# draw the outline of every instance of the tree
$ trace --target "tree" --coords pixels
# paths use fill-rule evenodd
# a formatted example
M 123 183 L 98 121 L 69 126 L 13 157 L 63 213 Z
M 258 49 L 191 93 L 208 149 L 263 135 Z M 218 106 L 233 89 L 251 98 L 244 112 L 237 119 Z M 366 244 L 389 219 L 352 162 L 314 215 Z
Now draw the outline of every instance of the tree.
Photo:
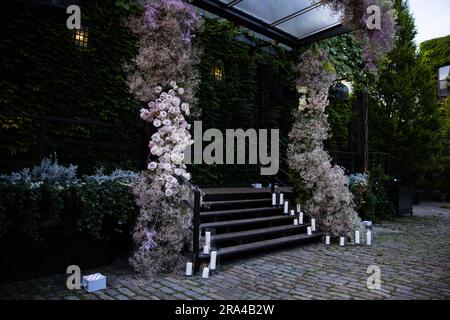
M 379 79 L 375 86 L 374 93 L 370 102 L 369 123 L 370 128 L 369 135 L 370 147 L 378 151 L 386 152 L 391 154 L 391 173 L 403 179 L 404 182 L 411 182 L 416 175 L 421 172 L 438 148 L 439 115 L 436 98 L 436 87 L 433 81 L 434 71 L 430 66 L 422 62 L 419 58 L 414 40 L 416 34 L 415 23 L 405 0 L 395 0 L 395 6 L 398 16 L 398 28 L 394 48 L 388 55 L 382 67 Z

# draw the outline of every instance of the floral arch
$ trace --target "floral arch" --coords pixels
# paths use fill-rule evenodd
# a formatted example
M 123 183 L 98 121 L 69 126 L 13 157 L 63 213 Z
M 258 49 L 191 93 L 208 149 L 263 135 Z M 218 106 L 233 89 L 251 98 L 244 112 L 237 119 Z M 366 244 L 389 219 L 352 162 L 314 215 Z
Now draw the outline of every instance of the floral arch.
M 195 33 L 201 32 L 202 22 L 192 6 L 185 0 L 152 0 L 146 2 L 143 14 L 131 17 L 127 23 L 130 28 L 140 39 L 138 56 L 127 67 L 130 91 L 147 106 L 141 110 L 141 118 L 152 124 L 156 132 L 149 143 L 150 155 L 148 170 L 141 173 L 139 181 L 134 190 L 140 210 L 133 236 L 136 246 L 131 262 L 137 271 L 148 275 L 178 269 L 184 260 L 182 251 L 190 246 L 192 234 L 192 214 L 187 202 L 191 196 L 189 184 L 185 183 L 190 177 L 183 162 L 184 151 L 192 142 L 187 118 L 192 114 L 199 116 L 194 95 L 199 80 L 195 68 L 200 56 L 195 40 Z M 359 221 L 342 167 L 332 165 L 330 157 L 323 147 L 323 142 L 327 139 L 329 127 L 325 111 L 328 101 L 329 88 L 335 79 L 333 67 L 329 61 L 326 49 L 313 45 L 303 53 L 298 67 L 302 72 L 297 81 L 297 88 L 301 96 L 298 109 L 293 113 L 294 123 L 291 133 L 288 154 L 290 167 L 297 172 L 306 189 L 312 197 L 305 203 L 311 216 L 316 217 L 320 227 L 333 235 L 345 235 L 354 229 Z M 375 73 L 376 62 L 388 51 L 393 38 L 395 26 L 391 0 L 322 0 L 334 10 L 344 12 L 345 24 L 360 30 L 356 35 L 365 44 L 364 57 L 367 69 Z M 381 29 L 370 30 L 366 28 L 367 14 L 366 7 L 377 4 L 381 10 Z

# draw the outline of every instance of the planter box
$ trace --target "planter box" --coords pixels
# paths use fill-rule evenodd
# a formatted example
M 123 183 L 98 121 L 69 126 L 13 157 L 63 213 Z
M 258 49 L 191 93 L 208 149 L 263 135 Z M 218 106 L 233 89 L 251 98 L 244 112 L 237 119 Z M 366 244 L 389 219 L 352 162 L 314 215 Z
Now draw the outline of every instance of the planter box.
M 413 210 L 414 188 L 411 186 L 407 186 L 393 185 L 389 187 L 389 195 L 395 206 L 398 215 L 413 215 Z
M 53 230 L 41 242 L 29 240 L 8 238 L 0 240 L 0 248 L 2 262 L 0 265 L 0 283 L 31 279 L 43 276 L 57 274 L 65 274 L 66 270 L 69 265 L 78 265 L 82 270 L 112 263 L 113 257 L 113 248 L 110 240 L 100 240 L 94 239 L 88 235 L 79 232 L 70 234 L 61 230 Z

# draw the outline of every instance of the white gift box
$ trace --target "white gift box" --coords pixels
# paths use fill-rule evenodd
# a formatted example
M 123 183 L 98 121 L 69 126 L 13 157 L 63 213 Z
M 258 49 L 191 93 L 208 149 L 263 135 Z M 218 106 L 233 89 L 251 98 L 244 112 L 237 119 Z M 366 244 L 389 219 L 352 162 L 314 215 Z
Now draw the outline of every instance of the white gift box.
M 106 277 L 103 275 L 99 273 L 95 273 L 95 274 L 83 276 L 82 279 L 82 284 L 86 291 L 88 292 L 92 292 L 100 290 L 106 289 Z

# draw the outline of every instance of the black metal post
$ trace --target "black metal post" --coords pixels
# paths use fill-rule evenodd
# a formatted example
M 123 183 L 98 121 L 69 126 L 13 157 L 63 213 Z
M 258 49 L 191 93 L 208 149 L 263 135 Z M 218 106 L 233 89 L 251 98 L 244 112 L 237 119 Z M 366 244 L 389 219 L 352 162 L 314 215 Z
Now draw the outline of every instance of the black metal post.
M 200 247 L 200 216 L 201 196 L 199 188 L 195 188 L 194 195 L 194 206 L 193 225 L 194 229 L 193 240 L 194 262 L 194 274 L 200 271 L 200 261 L 199 257 L 200 251 L 199 253 Z

